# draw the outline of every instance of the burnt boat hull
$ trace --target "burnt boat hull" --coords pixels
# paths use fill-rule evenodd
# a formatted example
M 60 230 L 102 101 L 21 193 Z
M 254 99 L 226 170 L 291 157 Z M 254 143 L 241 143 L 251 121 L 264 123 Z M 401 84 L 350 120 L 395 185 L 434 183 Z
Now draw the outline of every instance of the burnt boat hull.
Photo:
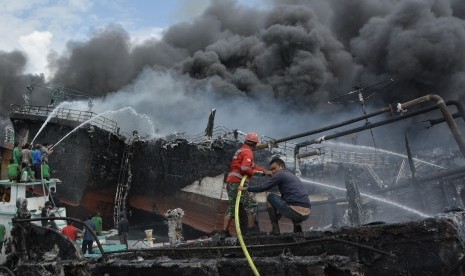
M 77 130 L 57 146 L 49 158 L 49 163 L 51 171 L 51 176 L 61 179 L 63 184 L 59 192 L 60 199 L 69 207 L 69 216 L 83 219 L 88 215 L 100 210 L 104 218 L 105 227 L 112 227 L 112 207 L 114 203 L 114 197 L 121 161 L 121 157 L 125 146 L 124 139 L 114 133 L 93 126 L 87 125 Z M 9 115 L 15 131 L 16 140 L 21 144 L 31 141 L 34 136 L 39 130 L 46 118 L 42 116 L 37 116 L 13 112 Z M 81 123 L 76 121 L 52 118 L 36 139 L 35 143 L 55 143 Z

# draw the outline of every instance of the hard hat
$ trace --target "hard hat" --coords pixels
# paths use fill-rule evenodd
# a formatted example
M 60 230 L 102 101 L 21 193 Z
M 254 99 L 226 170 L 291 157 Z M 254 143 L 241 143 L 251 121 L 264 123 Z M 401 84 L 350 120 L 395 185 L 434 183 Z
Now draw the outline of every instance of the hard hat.
M 246 138 L 245 141 L 247 141 L 257 143 L 259 142 L 259 139 L 258 134 L 257 134 L 253 132 L 246 134 Z

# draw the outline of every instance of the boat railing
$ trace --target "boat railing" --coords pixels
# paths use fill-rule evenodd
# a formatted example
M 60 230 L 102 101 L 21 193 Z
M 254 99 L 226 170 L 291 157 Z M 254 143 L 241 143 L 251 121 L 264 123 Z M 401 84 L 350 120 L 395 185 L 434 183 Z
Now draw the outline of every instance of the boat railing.
M 89 124 L 100 128 L 108 131 L 117 133 L 118 131 L 117 123 L 110 119 L 100 116 L 96 117 L 97 114 L 91 111 L 76 110 L 65 108 L 59 108 L 56 112 L 54 118 L 69 120 L 73 121 L 77 121 L 82 123 L 92 119 Z M 11 105 L 12 112 L 23 114 L 38 116 L 47 117 L 53 112 L 55 108 L 48 106 L 42 106 L 20 105 Z
M 226 139 L 229 135 L 233 135 L 233 131 L 223 126 L 215 126 L 213 130 L 213 135 L 209 138 L 213 139 L 218 138 Z M 206 137 L 205 133 L 201 133 L 191 136 L 186 136 L 185 139 L 193 143 L 202 143 L 207 141 L 209 137 Z

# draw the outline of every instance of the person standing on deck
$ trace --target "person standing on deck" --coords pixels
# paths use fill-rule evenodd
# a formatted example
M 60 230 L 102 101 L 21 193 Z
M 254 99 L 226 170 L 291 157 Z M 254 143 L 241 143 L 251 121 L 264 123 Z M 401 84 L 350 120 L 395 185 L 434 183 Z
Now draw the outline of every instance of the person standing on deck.
M 44 179 L 49 180 L 50 180 L 50 169 L 48 164 L 43 160 L 41 167 L 42 171 L 42 175 Z
M 226 182 L 226 187 L 228 195 L 228 205 L 224 219 L 222 234 L 227 235 L 229 234 L 228 229 L 234 215 L 235 204 L 238 190 L 237 189 L 244 175 L 248 176 L 247 182 L 252 178 L 255 173 L 267 174 L 271 175 L 271 172 L 259 166 L 254 164 L 254 155 L 253 151 L 259 141 L 259 136 L 255 133 L 247 133 L 244 144 L 237 150 L 232 160 Z M 241 201 L 248 216 L 248 225 L 247 234 L 259 233 L 259 229 L 255 225 L 255 220 L 256 208 L 258 204 L 253 194 L 252 193 L 244 192 L 241 197 Z
M 10 159 L 10 163 L 7 167 L 8 179 L 15 182 L 19 179 L 19 165 L 16 163 L 15 163 L 14 159 Z
M 99 211 L 98 210 L 96 214 L 93 218 L 92 216 L 92 221 L 95 223 L 96 227 L 96 234 L 99 236 L 103 235 L 102 234 L 102 219 L 101 215 Z
M 13 156 L 14 163 L 20 165 L 21 163 L 21 150 L 19 146 L 19 144 L 20 143 L 16 142 L 14 143 Z
M 92 246 L 94 239 L 94 238 L 90 231 L 89 231 L 85 226 L 83 230 L 84 232 L 82 246 L 82 251 L 85 255 L 87 250 L 89 254 L 93 254 Z M 92 215 L 89 215 L 87 220 L 84 223 L 91 228 L 94 232 L 96 231 L 96 227 L 93 221 L 92 220 Z
M 32 164 L 32 151 L 30 150 L 30 146 L 27 142 L 23 147 L 21 151 L 21 162 L 26 164 L 29 166 L 33 165 Z
M 50 150 L 51 145 L 49 143 L 45 143 L 40 147 L 40 151 L 42 155 L 43 163 L 44 161 L 47 165 L 48 163 L 48 156 L 54 151 Z
M 32 157 L 33 167 L 36 179 L 42 179 L 41 169 L 42 159 L 42 155 L 40 150 L 41 146 L 40 144 L 37 144 L 35 147 L 34 151 L 32 153 Z
M 126 249 L 128 249 L 128 243 L 127 238 L 129 230 L 129 224 L 125 214 L 121 214 L 120 216 L 120 220 L 118 223 L 118 235 L 120 240 L 120 244 L 124 244 L 126 245 Z

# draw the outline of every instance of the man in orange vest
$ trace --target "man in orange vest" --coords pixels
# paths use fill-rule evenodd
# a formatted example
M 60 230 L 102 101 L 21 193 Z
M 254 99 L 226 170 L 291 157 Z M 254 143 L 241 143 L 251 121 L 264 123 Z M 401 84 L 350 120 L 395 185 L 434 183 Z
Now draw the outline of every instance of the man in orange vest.
M 253 163 L 254 155 L 253 151 L 259 140 L 257 133 L 248 133 L 244 143 L 236 152 L 233 158 L 226 181 L 226 185 L 228 196 L 228 207 L 225 214 L 222 234 L 228 235 L 229 233 L 228 229 L 232 219 L 234 216 L 234 209 L 239 185 L 244 175 L 248 176 L 247 181 L 251 179 L 255 173 L 271 175 L 271 172 Z M 247 214 L 248 226 L 247 233 L 251 234 L 259 232 L 259 228 L 255 226 L 255 216 L 258 203 L 252 193 L 246 191 L 242 193 L 241 201 Z

